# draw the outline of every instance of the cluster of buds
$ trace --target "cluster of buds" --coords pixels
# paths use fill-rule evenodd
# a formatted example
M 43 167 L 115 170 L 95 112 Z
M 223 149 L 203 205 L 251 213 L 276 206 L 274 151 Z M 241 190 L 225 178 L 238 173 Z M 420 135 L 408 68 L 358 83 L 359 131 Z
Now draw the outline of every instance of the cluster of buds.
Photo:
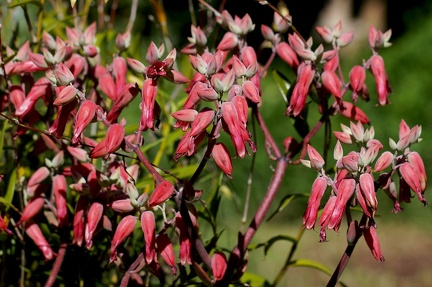
M 241 19 L 237 17 L 232 18 L 226 10 L 220 14 L 220 24 L 228 29 L 214 53 L 206 52 L 199 54 L 197 49 L 192 49 L 193 46 L 189 45 L 182 51 L 188 52 L 191 64 L 196 72 L 187 90 L 188 96 L 182 109 L 171 115 L 177 120 L 175 127 L 187 131 L 177 147 L 175 161 L 185 155 L 190 156 L 197 152 L 197 145 L 206 138 L 217 138 L 221 129 L 230 136 L 237 155 L 242 158 L 247 154 L 247 144 L 251 151 L 255 152 L 256 148 L 247 129 L 248 115 L 248 106 L 261 104 L 260 81 L 258 70 L 257 57 L 254 50 L 244 42 L 244 36 L 255 28 L 247 14 Z M 211 154 L 215 161 L 222 171 L 230 177 L 232 172 L 231 156 L 225 144 L 218 142 L 213 145 Z M 201 39 L 199 43 L 203 44 L 202 30 L 192 26 L 191 44 L 198 44 L 197 39 Z M 214 104 L 214 109 L 207 107 L 199 108 L 202 101 Z M 227 60 L 230 50 L 234 51 L 234 55 Z M 211 132 L 206 131 L 211 128 Z
M 373 126 L 365 130 L 361 122 L 355 123 L 351 122 L 349 127 L 341 124 L 342 131 L 333 132 L 338 140 L 334 149 L 334 158 L 336 162 L 336 173 L 333 179 L 325 173 L 325 161 L 313 147 L 309 145 L 307 151 L 310 160 L 302 160 L 303 164 L 317 171 L 319 175 L 313 184 L 311 193 L 306 210 L 303 216 L 303 224 L 306 229 L 314 228 L 322 199 L 328 187 L 330 187 L 330 196 L 322 211 L 319 221 L 320 229 L 320 241 L 326 241 L 326 229 L 332 229 L 337 231 L 340 227 L 344 214 L 349 211 L 349 207 L 359 205 L 362 210 L 364 217 L 356 227 L 349 226 L 348 235 L 351 228 L 362 232 L 376 260 L 383 260 L 375 230 L 376 226 L 374 218 L 378 205 L 376 194 L 380 187 L 394 202 L 394 212 L 401 211 L 400 202 L 410 202 L 411 197 L 410 190 L 414 192 L 422 203 L 427 204 L 422 194 L 426 191 L 427 182 L 424 164 L 418 153 L 410 150 L 411 145 L 420 141 L 421 126 L 416 126 L 411 129 L 402 119 L 399 130 L 399 142 L 390 139 L 390 151 L 385 151 L 379 156 L 383 146 L 378 140 L 374 139 L 374 131 Z M 355 144 L 360 147 L 360 151 L 352 151 L 345 155 L 341 143 L 350 145 Z M 399 189 L 397 189 L 394 178 L 397 174 L 399 178 Z
M 288 34 L 287 42 L 282 41 L 282 35 L 278 31 L 281 16 L 275 12 L 273 29 L 265 25 L 260 28 L 266 42 L 262 46 L 271 46 L 281 59 L 289 65 L 296 74 L 297 78 L 290 92 L 289 104 L 286 111 L 287 115 L 295 117 L 300 116 L 307 102 L 307 96 L 313 90 L 318 95 L 318 99 L 311 98 L 317 102 L 321 113 L 326 113 L 328 108 L 331 114 L 338 113 L 355 121 L 361 120 L 364 124 L 368 122 L 366 115 L 360 108 L 354 105 L 359 97 L 369 101 L 369 93 L 365 81 L 367 68 L 371 71 L 375 79 L 379 105 L 385 105 L 389 103 L 388 96 L 391 91 L 389 84 L 382 57 L 378 55 L 377 48 L 389 46 L 388 41 L 391 34 L 391 29 L 384 34 L 373 27 L 370 27 L 369 40 L 373 55 L 361 65 L 354 66 L 349 73 L 349 81 L 345 82 L 339 63 L 339 53 L 341 48 L 350 44 L 354 36 L 353 32 L 343 32 L 340 20 L 332 29 L 325 26 L 315 28 L 324 42 L 324 43 L 330 45 L 331 49 L 325 50 L 322 44 L 312 50 L 313 43 L 312 38 L 305 40 L 296 33 Z M 344 99 L 345 94 L 350 90 L 352 91 L 351 102 Z M 327 104 L 329 94 L 334 100 L 333 104 Z

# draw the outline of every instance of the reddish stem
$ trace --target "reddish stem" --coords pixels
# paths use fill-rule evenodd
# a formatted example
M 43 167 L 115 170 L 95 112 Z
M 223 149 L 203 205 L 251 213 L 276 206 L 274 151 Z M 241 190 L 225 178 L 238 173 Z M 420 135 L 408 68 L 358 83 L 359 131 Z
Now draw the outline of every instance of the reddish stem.
M 56 278 L 59 272 L 65 256 L 67 247 L 67 243 L 66 242 L 62 242 L 64 243 L 61 243 L 57 256 L 52 269 L 49 277 L 46 283 L 45 282 L 45 287 L 50 287 L 54 285 Z

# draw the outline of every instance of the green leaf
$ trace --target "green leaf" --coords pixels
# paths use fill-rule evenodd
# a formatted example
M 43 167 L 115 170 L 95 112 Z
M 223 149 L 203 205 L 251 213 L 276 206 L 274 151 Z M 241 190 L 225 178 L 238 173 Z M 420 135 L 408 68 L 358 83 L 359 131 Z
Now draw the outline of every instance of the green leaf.
M 291 202 L 292 201 L 297 198 L 308 198 L 309 196 L 309 194 L 294 194 L 290 195 L 286 195 L 280 202 L 278 207 L 270 216 L 267 220 L 268 221 L 269 221 L 278 213 L 287 207 Z
M 289 236 L 282 235 L 278 235 L 263 243 L 261 243 L 254 245 L 250 245 L 248 249 L 251 250 L 257 249 L 263 247 L 264 247 L 264 253 L 266 256 L 268 251 L 272 246 L 273 244 L 279 241 L 288 241 L 294 244 L 297 244 L 298 242 L 296 238 Z
M 9 203 L 6 205 L 6 209 L 8 209 L 12 201 L 14 195 L 16 183 L 17 183 L 17 169 L 16 167 L 9 173 L 10 175 L 8 182 L 6 193 L 4 197 L 3 197 L 6 203 Z
M 244 283 L 248 284 L 248 286 L 268 286 L 269 284 L 269 282 L 262 276 L 252 273 L 251 273 L 248 272 L 244 273 L 240 280 L 243 284 Z
M 0 154 L 4 153 L 3 152 L 3 149 L 5 134 L 6 129 L 8 125 L 8 121 L 5 120 L 1 120 L 0 123 Z
M 16 1 L 13 3 L 9 4 L 8 8 L 14 8 L 20 6 L 25 6 L 29 4 L 32 4 L 36 6 L 40 9 L 43 9 L 43 3 L 42 5 L 41 1 L 29 0 L 25 1 Z
M 306 267 L 316 269 L 331 276 L 333 272 L 328 267 L 321 263 L 320 262 L 308 259 L 298 259 L 293 261 L 292 261 L 288 264 L 289 266 L 298 267 Z M 340 281 L 339 280 L 339 284 L 342 286 L 347 286 L 347 285 Z
M 288 104 L 289 99 L 287 96 L 292 86 L 290 81 L 279 71 L 278 70 L 274 70 L 273 73 L 273 78 L 275 79 L 276 85 L 282 97 L 287 104 Z

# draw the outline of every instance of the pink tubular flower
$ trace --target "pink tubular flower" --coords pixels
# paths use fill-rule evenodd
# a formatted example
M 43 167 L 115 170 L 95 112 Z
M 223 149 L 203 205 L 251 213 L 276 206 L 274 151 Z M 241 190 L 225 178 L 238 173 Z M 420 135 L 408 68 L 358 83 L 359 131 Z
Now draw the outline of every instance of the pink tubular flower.
M 158 184 L 147 202 L 148 205 L 152 207 L 160 204 L 164 202 L 171 197 L 175 190 L 174 185 L 170 182 L 166 180 L 164 180 L 164 181 Z
M 314 226 L 316 221 L 321 200 L 324 194 L 327 187 L 327 183 L 326 179 L 322 177 L 317 177 L 312 186 L 312 190 L 308 201 L 307 208 L 303 216 L 303 224 L 306 229 L 312 229 Z
M 328 70 L 329 71 L 324 71 L 321 76 L 324 87 L 338 100 L 342 99 L 341 98 L 341 88 L 339 79 L 334 71 Z
M 414 169 L 419 179 L 421 187 L 421 191 L 423 192 L 426 190 L 427 186 L 427 178 L 424 164 L 422 159 L 418 153 L 416 152 L 412 152 L 407 155 L 408 162 L 414 167 Z
M 404 163 L 399 166 L 399 171 L 403 179 L 408 185 L 417 195 L 420 201 L 424 204 L 426 204 L 426 201 L 423 195 L 422 187 L 420 181 L 419 177 L 415 169 L 411 163 L 407 162 Z
M 373 255 L 378 262 L 379 259 L 382 263 L 385 259 L 381 252 L 380 244 L 378 238 L 375 227 L 371 226 L 368 228 L 364 228 L 363 230 L 363 234 L 366 242 Z
M 354 193 L 356 185 L 355 179 L 351 178 L 345 178 L 347 179 L 342 179 L 338 187 L 338 193 L 333 212 L 328 222 L 327 228 L 330 229 L 338 230 L 345 210 L 346 205 Z
M 123 125 L 115 123 L 111 125 L 108 129 L 105 138 L 99 143 L 95 146 L 93 150 L 89 153 L 90 158 L 96 158 L 100 157 L 105 156 L 118 150 L 123 142 L 125 135 L 125 130 Z
M 75 213 L 73 223 L 73 237 L 72 244 L 77 244 L 75 245 L 81 246 L 84 238 L 85 220 L 85 212 L 87 208 L 89 200 L 87 196 L 80 196 L 77 202 L 75 209 Z
M 40 197 L 37 197 L 28 202 L 23 211 L 20 219 L 17 223 L 17 225 L 24 223 L 31 219 L 43 208 L 44 202 L 44 198 Z
M 118 225 L 114 235 L 111 243 L 110 254 L 110 262 L 114 261 L 116 258 L 116 250 L 118 245 L 133 232 L 134 229 L 137 222 L 137 218 L 135 216 L 129 215 L 123 218 Z
M 55 199 L 57 211 L 57 218 L 59 226 L 64 226 L 68 224 L 67 202 L 66 197 L 66 178 L 62 175 L 57 175 L 52 178 L 54 179 L 53 180 L 52 189 L 55 196 Z
M 343 107 L 339 110 L 340 114 L 350 119 L 355 121 L 359 121 L 363 124 L 369 124 L 370 122 L 366 114 L 358 107 L 349 102 L 342 102 Z
M 381 155 L 377 160 L 375 164 L 374 170 L 375 172 L 379 172 L 387 168 L 392 163 L 394 158 L 393 153 L 392 153 L 389 151 L 385 151 L 385 152 L 381 154 Z
M 120 89 L 118 93 L 118 97 L 116 97 L 116 99 L 112 107 L 108 113 L 106 117 L 108 122 L 113 123 L 115 123 L 120 114 L 125 107 L 136 97 L 139 92 L 138 86 L 135 84 L 130 83 L 123 86 Z
M 238 39 L 237 35 L 231 32 L 226 32 L 219 44 L 218 45 L 217 50 L 227 51 L 231 50 L 236 47 L 238 43 Z
M 359 185 L 363 196 L 366 202 L 367 206 L 369 206 L 374 212 L 377 210 L 378 206 L 378 201 L 377 201 L 375 189 L 374 184 L 374 180 L 373 176 L 369 173 L 365 173 L 360 175 L 359 180 Z
M 230 155 L 228 150 L 224 144 L 222 143 L 216 143 L 213 148 L 212 152 L 212 156 L 219 168 L 231 179 L 232 177 L 232 163 Z
M 75 116 L 74 133 L 73 131 L 72 143 L 75 144 L 81 141 L 81 137 L 82 133 L 84 130 L 93 119 L 96 113 L 97 105 L 92 101 L 88 100 L 84 100 L 81 104 L 79 109 Z
M 86 246 L 89 250 L 92 246 L 92 239 L 94 232 L 95 232 L 103 213 L 103 205 L 97 202 L 94 202 L 90 207 L 87 213 L 87 223 L 85 229 L 85 234 Z
M 323 209 L 319 222 L 320 228 L 320 242 L 325 242 L 326 240 L 326 233 L 325 229 L 328 225 L 330 219 L 333 213 L 334 208 L 337 200 L 337 196 L 330 196 L 326 204 Z
M 284 42 L 282 42 L 277 46 L 276 51 L 280 58 L 291 66 L 293 70 L 296 70 L 299 65 L 299 62 L 297 56 L 293 50 L 288 43 Z
M 247 98 L 251 101 L 258 104 L 259 102 L 260 104 L 261 100 L 259 93 L 259 90 L 252 81 L 244 81 L 242 85 L 242 89 L 245 96 Z
M 155 219 L 154 215 L 152 211 L 144 211 L 141 215 L 141 227 L 144 235 L 145 247 L 145 256 L 147 264 L 149 264 L 155 260 L 156 259 L 155 236 L 155 230 L 156 226 Z
M 191 245 L 191 241 L 189 240 L 188 229 L 183 220 L 179 212 L 178 212 L 175 219 L 176 229 L 179 234 L 179 240 L 180 248 L 179 252 L 180 264 L 184 266 L 187 262 L 190 266 L 192 264 Z
M 389 103 L 388 99 L 388 95 L 391 91 L 391 89 L 389 85 L 388 78 L 384 65 L 384 62 L 382 57 L 378 55 L 375 55 L 371 57 L 370 62 L 371 71 L 375 78 L 376 87 L 378 95 L 378 100 L 379 104 L 383 106 Z
M 154 112 L 155 102 L 157 94 L 157 82 L 154 78 L 149 78 L 144 81 L 142 92 L 142 102 L 141 106 L 142 112 L 140 124 L 141 129 L 145 131 L 145 130 L 149 129 L 154 130 Z
M 170 239 L 169 238 L 166 234 L 159 234 L 156 238 L 156 242 L 157 248 L 161 256 L 164 260 L 171 268 L 173 275 L 175 275 L 177 271 L 176 267 L 175 266 L 175 258 L 174 253 L 173 246 Z
M 50 174 L 49 170 L 46 166 L 42 166 L 36 170 L 30 178 L 27 184 L 27 188 L 26 192 L 30 197 L 37 196 L 35 193 L 41 185 L 42 182 L 46 179 L 47 179 Z
M 34 223 L 28 223 L 30 224 L 26 224 L 26 232 L 29 237 L 33 240 L 36 245 L 41 251 L 47 261 L 53 259 L 56 255 L 51 248 L 49 244 L 42 233 L 42 232 L 38 225 Z
M 350 85 L 352 89 L 355 93 L 361 92 L 364 83 L 366 78 L 366 72 L 364 68 L 364 67 L 357 65 L 350 70 L 349 77 L 350 81 Z
M 215 252 L 211 259 L 211 265 L 213 276 L 214 281 L 217 282 L 223 279 L 224 276 L 227 268 L 227 260 L 225 254 L 221 252 Z
M 311 65 L 303 64 L 299 66 L 298 71 L 299 71 L 297 81 L 294 88 L 290 101 L 290 105 L 287 109 L 286 114 L 289 115 L 298 116 L 303 109 L 306 103 L 306 98 L 315 73 Z
M 325 163 L 324 159 L 322 157 L 312 146 L 308 144 L 307 148 L 307 152 L 310 159 L 311 165 L 312 168 L 318 171 L 320 171 L 323 167 Z

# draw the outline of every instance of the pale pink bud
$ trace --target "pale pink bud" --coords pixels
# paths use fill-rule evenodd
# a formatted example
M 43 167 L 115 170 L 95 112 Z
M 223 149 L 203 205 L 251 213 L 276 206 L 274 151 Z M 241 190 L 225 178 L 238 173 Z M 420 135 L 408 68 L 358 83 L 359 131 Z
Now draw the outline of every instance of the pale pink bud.
M 219 44 L 218 43 L 217 49 L 224 51 L 228 51 L 231 50 L 236 47 L 238 43 L 238 39 L 237 35 L 231 32 L 226 32 Z
M 40 54 L 33 53 L 29 52 L 28 57 L 30 61 L 20 62 L 21 66 L 22 65 L 29 62 L 38 67 L 44 69 L 48 68 L 48 65 L 46 61 L 44 56 Z M 14 71 L 9 71 L 8 75 L 9 74 L 10 75 L 14 73 Z M 25 71 L 19 71 L 22 72 L 27 72 Z M 15 73 L 17 73 L 16 70 Z
M 213 148 L 212 152 L 212 156 L 216 163 L 223 172 L 230 178 L 232 178 L 232 164 L 230 155 L 228 150 L 224 144 L 222 143 L 216 143 Z
M 351 69 L 349 74 L 350 84 L 351 88 L 356 92 L 360 92 L 362 90 L 366 77 L 366 72 L 364 68 L 364 67 L 357 65 Z
M 117 246 L 131 234 L 135 228 L 136 222 L 137 224 L 137 219 L 135 216 L 129 215 L 123 218 L 119 223 L 116 230 L 111 243 L 110 254 L 110 262 L 114 261 L 116 258 L 116 252 Z
M 77 92 L 76 88 L 72 85 L 68 85 L 70 86 L 67 86 L 62 89 L 53 103 L 55 105 L 61 105 L 59 106 L 65 105 L 73 101 L 76 97 Z
M 54 73 L 58 83 L 65 86 L 70 84 L 70 83 L 74 81 L 74 76 L 67 66 L 65 64 L 61 63 L 57 65 L 54 71 Z
M 313 70 L 311 65 L 305 64 L 304 66 L 303 64 L 298 68 L 299 74 L 298 80 L 295 86 L 290 100 L 290 104 L 285 113 L 288 115 L 298 116 L 303 109 L 306 103 L 306 98 L 308 93 L 316 71 Z
M 243 35 L 245 35 L 250 32 L 254 30 L 255 26 L 252 21 L 251 17 L 246 13 L 243 17 L 240 22 L 240 28 L 242 32 Z
M 325 26 L 317 26 L 316 29 L 317 33 L 318 33 L 325 43 L 330 43 L 333 41 L 333 37 L 334 37 L 332 32 L 331 29 Z
M 349 102 L 342 102 L 343 106 L 344 107 L 339 110 L 340 114 L 350 119 L 355 121 L 359 121 L 363 124 L 369 124 L 369 120 L 367 116 L 360 108 Z
M 160 58 L 159 57 L 158 49 L 154 42 L 152 41 L 149 46 L 147 52 L 146 57 L 146 61 L 151 65 Z
M 350 127 L 352 134 L 352 135 L 357 142 L 361 142 L 363 141 L 364 133 L 364 128 L 360 121 L 356 124 L 350 121 Z
M 258 89 L 253 82 L 248 80 L 243 82 L 242 87 L 243 92 L 246 97 L 247 98 L 253 102 L 258 104 L 259 102 L 260 104 L 261 100 Z
M 333 131 L 334 134 L 337 139 L 342 142 L 346 144 L 352 144 L 352 140 L 351 135 L 344 132 L 337 131 Z
M 84 55 L 91 58 L 92 58 L 98 55 L 99 52 L 97 47 L 94 45 L 86 45 L 83 47 Z
M 315 61 L 317 57 L 316 56 L 314 52 L 309 49 L 300 49 L 295 51 L 297 55 L 301 57 L 302 59 L 310 61 Z
M 83 34 L 83 39 L 81 39 L 85 42 L 82 44 L 86 44 L 88 45 L 94 43 L 95 39 L 96 29 L 96 22 L 91 23 L 86 29 Z
M 353 40 L 354 36 L 354 32 L 350 31 L 351 32 L 346 32 L 341 34 L 340 37 L 338 37 L 337 41 L 336 41 L 339 46 L 342 47 L 349 45 Z
M 362 209 L 364 213 L 367 217 L 372 218 L 374 217 L 374 210 L 367 204 L 363 193 L 361 189 L 359 184 L 356 185 L 356 189 L 355 191 L 357 200 Z
M 416 143 L 419 142 L 422 130 L 422 127 L 417 125 L 411 129 L 409 136 L 409 140 L 410 144 Z
M 399 139 L 401 139 L 407 136 L 409 136 L 410 132 L 410 129 L 406 122 L 402 119 L 399 126 Z
M 189 122 L 193 122 L 198 113 L 196 110 L 192 109 L 185 109 L 178 111 L 171 114 L 171 116 L 180 121 Z
M 241 56 L 240 58 L 243 63 L 246 67 L 248 67 L 253 64 L 257 63 L 257 56 L 255 51 L 252 47 L 248 46 L 247 46 L 243 48 L 241 52 Z
M 321 76 L 324 86 L 331 94 L 337 98 L 341 99 L 341 88 L 339 79 L 334 71 L 324 71 Z
M 322 157 L 312 146 L 308 144 L 307 148 L 307 152 L 310 160 L 311 162 L 311 167 L 316 170 L 319 171 L 322 169 L 325 163 L 323 158 Z
M 197 90 L 197 93 L 200 98 L 205 101 L 212 102 L 218 99 L 219 97 L 219 95 L 213 88 L 209 87 L 208 88 L 204 88 Z
M 418 153 L 416 152 L 410 152 L 407 156 L 408 162 L 413 166 L 416 173 L 417 174 L 421 184 L 421 191 L 423 192 L 426 190 L 427 186 L 427 178 L 424 164 L 422 159 Z
M 175 258 L 174 253 L 173 246 L 170 239 L 169 238 L 166 234 L 161 234 L 156 237 L 156 242 L 157 248 L 161 256 L 164 260 L 171 268 L 174 275 L 176 274 L 177 270 L 175 266 Z
M 85 236 L 86 246 L 89 250 L 92 246 L 92 240 L 94 232 L 95 232 L 98 225 L 103 214 L 103 209 L 104 209 L 102 204 L 97 202 L 94 202 L 90 207 L 87 213 L 87 223 L 85 229 Z
M 145 247 L 145 256 L 147 264 L 150 264 L 156 258 L 155 239 L 155 230 L 156 226 L 155 219 L 153 212 L 149 211 L 144 211 L 141 215 L 141 227 L 144 235 Z
M 375 227 L 371 226 L 368 228 L 364 228 L 363 230 L 363 234 L 366 242 L 374 257 L 377 261 L 380 260 L 381 262 L 385 261 L 384 257 L 381 252 L 380 245 L 377 235 Z
M 174 192 L 175 192 L 175 188 L 173 184 L 170 182 L 166 180 L 165 180 L 158 184 L 147 202 L 148 205 L 152 207 L 160 204 L 164 202 L 171 197 Z
M 265 40 L 272 42 L 274 41 L 274 39 L 275 35 L 273 31 L 269 26 L 262 24 L 261 27 L 261 32 Z
M 343 156 L 343 149 L 340 141 L 338 140 L 335 146 L 333 156 L 334 154 L 334 159 L 337 160 L 341 159 Z
M 29 223 L 31 224 L 26 225 L 26 232 L 29 237 L 33 240 L 36 245 L 41 251 L 47 261 L 53 259 L 56 255 L 51 248 L 49 244 L 42 233 L 42 232 L 38 225 L 34 223 Z
M 117 34 L 115 41 L 116 45 L 120 52 L 122 52 L 126 50 L 130 47 L 131 41 L 131 33 L 128 31 L 127 31 L 123 34 Z
M 50 171 L 49 170 L 46 166 L 42 166 L 36 170 L 30 178 L 27 184 L 27 194 L 32 198 L 35 193 L 35 192 L 42 182 L 50 175 Z
M 288 34 L 288 40 L 290 45 L 295 52 L 300 51 L 298 50 L 303 50 L 306 48 L 305 45 L 300 37 L 296 34 Z
M 41 210 L 42 210 L 44 203 L 44 198 L 40 197 L 36 198 L 35 198 L 28 202 L 23 211 L 20 219 L 17 223 L 17 225 L 24 223 L 31 219 Z
M 121 213 L 126 213 L 130 212 L 135 209 L 134 208 L 129 198 L 124 198 L 126 199 L 121 199 L 113 201 L 109 206 L 115 211 Z
M 136 73 L 143 74 L 145 71 L 145 65 L 139 61 L 135 59 L 129 58 L 127 58 L 127 62 L 128 66 L 132 69 L 132 71 Z
M 223 279 L 224 276 L 227 268 L 227 260 L 225 254 L 221 252 L 215 252 L 211 259 L 211 265 L 214 281 L 217 282 Z
M 57 175 L 53 177 L 52 191 L 55 197 L 56 206 L 57 210 L 57 220 L 60 227 L 68 224 L 68 220 L 66 190 L 66 178 L 62 175 Z
M 164 78 L 176 84 L 184 84 L 189 82 L 190 80 L 185 76 L 181 73 L 173 69 L 169 69 L 171 70 L 166 71 L 166 74 Z
M 387 168 L 393 161 L 393 154 L 389 151 L 385 151 L 385 152 L 381 154 L 381 155 L 377 160 L 375 164 L 374 170 L 375 172 L 379 172 Z
M 327 183 L 326 179 L 322 177 L 317 177 L 312 186 L 312 190 L 308 201 L 307 208 L 303 216 L 303 224 L 306 229 L 312 229 L 314 226 L 316 221 L 321 200 L 325 192 L 327 187 Z

